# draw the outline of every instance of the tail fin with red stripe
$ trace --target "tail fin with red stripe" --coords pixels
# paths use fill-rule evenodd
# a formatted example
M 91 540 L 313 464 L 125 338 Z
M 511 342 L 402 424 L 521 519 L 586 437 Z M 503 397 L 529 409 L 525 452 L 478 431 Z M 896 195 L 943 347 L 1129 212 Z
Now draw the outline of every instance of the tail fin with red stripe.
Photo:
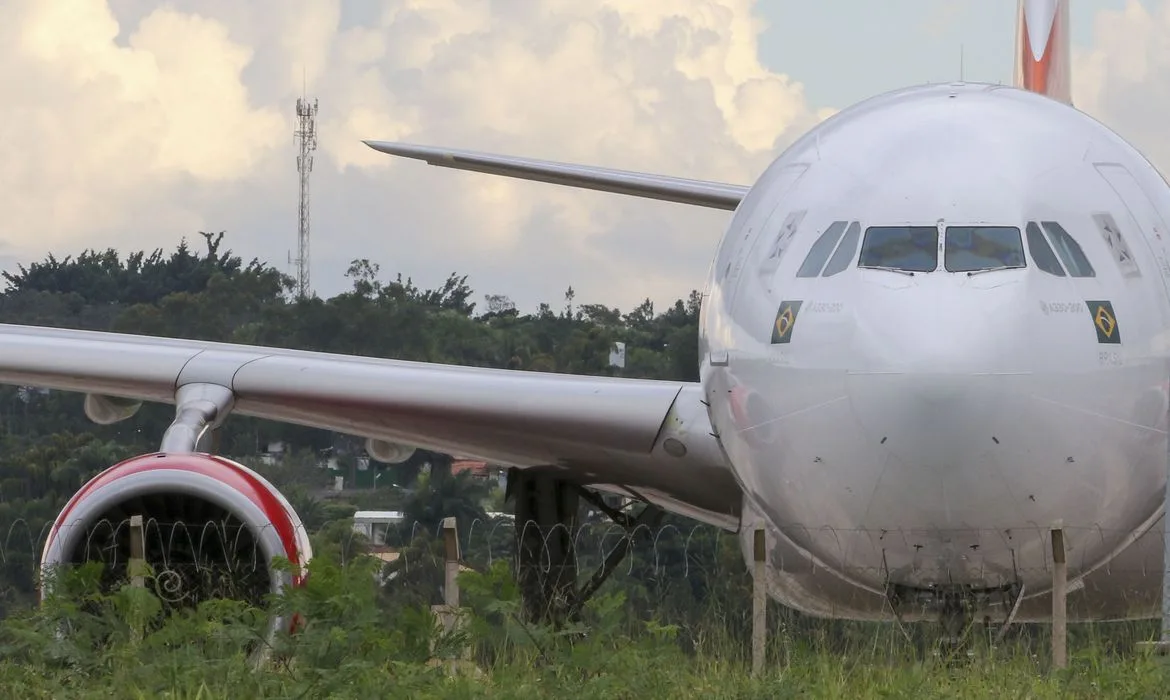
M 1071 104 L 1071 61 L 1070 57 L 1068 0 L 1019 0 L 1017 24 L 1015 78 L 1016 86 Z

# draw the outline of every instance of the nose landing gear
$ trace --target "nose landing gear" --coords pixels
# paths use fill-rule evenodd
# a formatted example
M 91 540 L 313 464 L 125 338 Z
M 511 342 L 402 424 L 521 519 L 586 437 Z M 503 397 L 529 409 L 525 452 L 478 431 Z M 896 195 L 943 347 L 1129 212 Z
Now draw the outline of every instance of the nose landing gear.
M 1019 582 L 992 588 L 976 588 L 966 585 L 950 585 L 921 588 L 892 584 L 887 587 L 887 596 L 899 625 L 903 626 L 902 617 L 909 605 L 923 612 L 936 611 L 940 633 L 936 639 L 935 652 L 942 657 L 952 659 L 971 655 L 970 646 L 974 624 L 974 614 L 977 610 L 986 609 L 994 603 L 1002 604 L 1007 613 L 998 633 L 995 638 L 996 643 L 1002 640 L 1008 628 L 1013 621 L 1023 595 L 1023 586 Z M 985 616 L 984 625 L 989 627 L 991 622 L 990 616 Z
M 966 653 L 972 627 L 972 609 L 974 601 L 972 596 L 962 589 L 950 589 L 942 592 L 938 616 L 941 633 L 938 642 L 938 653 L 950 659 Z

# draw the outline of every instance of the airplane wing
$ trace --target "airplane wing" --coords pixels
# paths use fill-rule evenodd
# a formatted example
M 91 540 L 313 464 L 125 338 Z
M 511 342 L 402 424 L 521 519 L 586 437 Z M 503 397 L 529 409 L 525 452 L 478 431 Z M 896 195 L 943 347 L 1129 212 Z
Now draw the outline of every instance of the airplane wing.
M 0 324 L 0 382 L 153 402 L 174 403 L 177 386 L 206 382 L 231 388 L 236 398 L 233 412 L 482 459 L 496 464 L 559 470 L 567 480 L 642 497 L 671 511 L 732 530 L 737 528 L 742 494 L 712 433 L 700 386 L 692 383 L 581 376 L 465 367 L 136 335 Z
M 734 210 L 745 195 L 749 187 L 588 166 L 402 143 L 366 140 L 366 146 L 387 154 L 422 160 L 432 165 L 530 180 L 725 210 Z

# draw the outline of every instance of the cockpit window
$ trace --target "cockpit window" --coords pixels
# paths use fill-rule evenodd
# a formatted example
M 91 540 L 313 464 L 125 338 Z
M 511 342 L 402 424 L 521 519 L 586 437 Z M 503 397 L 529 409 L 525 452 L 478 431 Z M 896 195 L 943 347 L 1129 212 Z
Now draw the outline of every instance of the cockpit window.
M 860 223 L 855 221 L 850 223 L 840 243 L 822 274 L 823 277 L 828 277 L 839 273 L 847 269 L 854 260 L 860 235 Z
M 1041 225 L 1050 237 L 1057 254 L 1072 277 L 1095 277 L 1095 272 L 1079 245 L 1059 223 L 1051 221 L 1042 221 Z
M 797 273 L 796 277 L 815 277 L 819 275 L 823 266 L 833 251 L 846 226 L 846 221 L 838 221 L 831 224 L 813 245 L 802 264 Z
M 944 248 L 944 268 L 951 272 L 967 272 L 1014 268 L 1021 268 L 1026 265 L 1022 238 L 1018 228 L 1005 226 L 953 226 L 946 229 Z
M 1054 276 L 1065 277 L 1066 273 L 1037 224 L 1033 222 L 1029 222 L 1026 227 L 1026 233 L 1029 250 L 1034 261 L 1039 269 Z
M 859 267 L 892 269 L 910 272 L 929 272 L 937 269 L 938 255 L 938 229 L 933 226 L 883 226 L 867 228 L 860 256 Z

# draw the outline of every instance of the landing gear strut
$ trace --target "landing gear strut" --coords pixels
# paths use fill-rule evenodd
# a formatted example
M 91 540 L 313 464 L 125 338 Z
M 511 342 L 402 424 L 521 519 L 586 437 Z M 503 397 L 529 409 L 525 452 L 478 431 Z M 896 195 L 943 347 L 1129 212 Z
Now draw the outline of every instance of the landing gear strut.
M 517 580 L 522 600 L 524 618 L 531 621 L 560 621 L 574 597 L 577 573 L 577 565 L 574 541 L 578 528 L 578 493 L 570 484 L 546 476 L 525 474 L 522 470 L 512 468 L 508 474 L 506 498 L 514 498 L 514 520 L 516 532 Z
M 971 606 L 971 600 L 964 590 L 948 590 L 942 593 L 938 617 L 942 631 L 938 642 L 938 646 L 940 654 L 947 657 L 955 656 L 965 651 L 972 621 Z
M 509 471 L 506 498 L 514 500 L 516 539 L 516 575 L 523 602 L 523 614 L 526 620 L 558 625 L 577 619 L 584 605 L 623 560 L 631 547 L 633 531 L 642 524 L 653 525 L 663 514 L 657 506 L 647 505 L 635 519 L 609 506 L 594 492 L 546 473 L 513 468 Z M 580 527 L 579 506 L 582 498 L 627 530 L 627 535 L 583 587 L 577 588 L 578 566 L 574 543 Z
M 1023 584 L 1012 583 L 992 588 L 976 589 L 964 585 L 936 586 L 920 588 L 896 585 L 888 586 L 886 593 L 899 627 L 909 642 L 911 638 L 903 623 L 904 606 L 908 604 L 924 611 L 931 610 L 936 612 L 940 630 L 936 650 L 940 656 L 952 659 L 967 653 L 974 630 L 974 611 L 981 609 L 986 609 L 992 601 L 998 601 L 1008 613 L 993 643 L 1000 643 L 1014 620 L 1023 597 Z M 984 617 L 985 630 L 991 626 L 990 617 Z

